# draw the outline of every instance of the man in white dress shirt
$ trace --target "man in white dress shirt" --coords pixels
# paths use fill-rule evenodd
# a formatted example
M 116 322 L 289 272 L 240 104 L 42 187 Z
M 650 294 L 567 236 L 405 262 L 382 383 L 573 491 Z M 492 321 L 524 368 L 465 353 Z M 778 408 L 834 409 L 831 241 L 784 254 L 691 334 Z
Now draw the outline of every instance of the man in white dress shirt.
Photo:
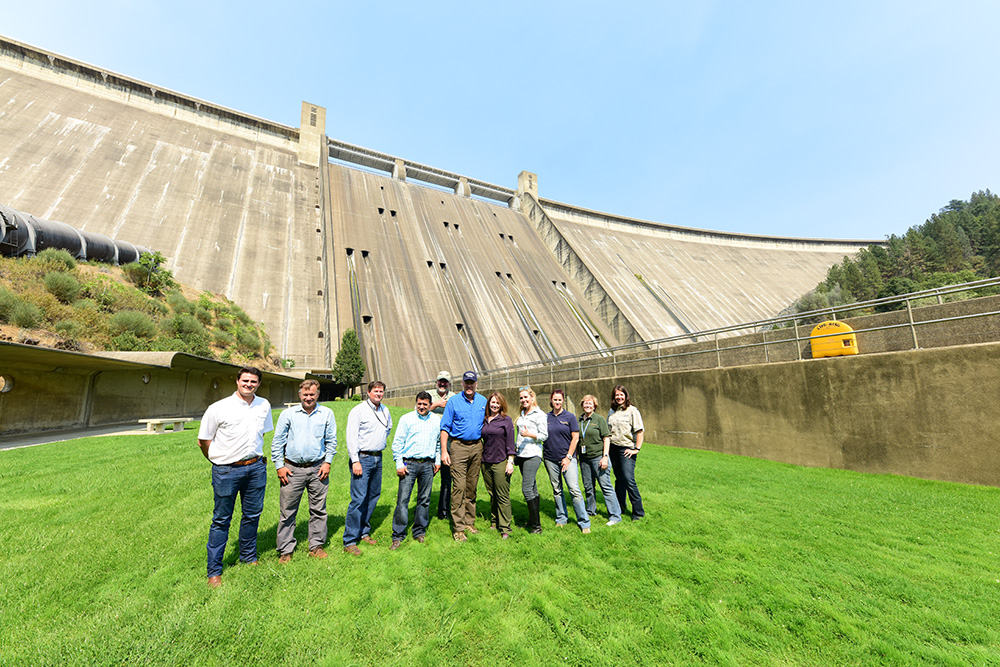
M 266 484 L 266 466 L 263 455 L 263 434 L 274 429 L 269 401 L 255 395 L 263 375 L 259 369 L 245 366 L 238 371 L 236 393 L 209 406 L 202 419 L 198 436 L 199 445 L 203 454 L 212 464 L 212 481 L 214 492 L 214 509 L 207 547 L 207 567 L 208 585 L 213 588 L 221 585 L 222 563 L 236 499 L 240 495 L 242 515 L 239 533 L 239 561 L 253 565 L 257 564 L 257 535 L 259 518 L 263 508 Z
M 380 404 L 386 385 L 380 381 L 371 381 L 368 386 L 368 398 L 350 411 L 345 434 L 351 469 L 350 492 L 351 497 L 346 514 L 343 541 L 345 553 L 356 555 L 361 553 L 357 545 L 359 540 L 374 546 L 377 542 L 370 536 L 371 528 L 370 522 L 381 493 L 382 475 L 382 456 L 392 425 L 392 419 L 388 409 Z

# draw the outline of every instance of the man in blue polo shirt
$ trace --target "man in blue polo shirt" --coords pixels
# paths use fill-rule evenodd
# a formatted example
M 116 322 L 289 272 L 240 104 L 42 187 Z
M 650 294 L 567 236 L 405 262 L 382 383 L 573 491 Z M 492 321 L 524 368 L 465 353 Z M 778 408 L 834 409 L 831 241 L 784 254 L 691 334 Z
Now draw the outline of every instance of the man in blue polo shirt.
M 463 376 L 463 392 L 448 399 L 441 421 L 441 465 L 451 465 L 452 489 L 451 509 L 454 539 L 459 542 L 467 541 L 466 533 L 479 533 L 474 524 L 476 515 L 476 490 L 482 454 L 481 431 L 487 405 L 487 399 L 476 392 L 478 375 L 473 371 L 466 371 Z

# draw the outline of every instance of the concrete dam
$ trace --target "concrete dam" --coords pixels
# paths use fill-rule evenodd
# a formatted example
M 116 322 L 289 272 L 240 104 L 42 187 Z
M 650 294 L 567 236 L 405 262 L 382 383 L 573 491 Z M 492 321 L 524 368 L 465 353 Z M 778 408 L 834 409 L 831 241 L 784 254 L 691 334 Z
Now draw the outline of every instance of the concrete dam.
M 0 37 L 0 203 L 30 214 L 161 251 L 180 282 L 232 298 L 268 329 L 275 354 L 319 373 L 330 370 L 344 330 L 357 329 L 370 376 L 396 386 L 432 379 L 437 371 L 497 368 L 772 317 L 824 278 L 828 267 L 870 242 L 772 237 L 711 231 L 626 218 L 540 198 L 538 176 L 524 170 L 513 187 L 497 185 L 329 138 L 323 106 L 302 102 L 300 128 L 275 123 Z M 725 221 L 705 220 L 706 226 L 723 226 Z

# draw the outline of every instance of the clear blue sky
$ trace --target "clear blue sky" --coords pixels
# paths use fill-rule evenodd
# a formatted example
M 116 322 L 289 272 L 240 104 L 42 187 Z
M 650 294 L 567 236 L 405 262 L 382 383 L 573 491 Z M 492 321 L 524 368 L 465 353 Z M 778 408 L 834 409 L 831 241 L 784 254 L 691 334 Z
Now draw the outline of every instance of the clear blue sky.
M 1000 190 L 1000 88 L 998 84 L 1000 3 L 967 1 L 715 2 L 377 2 L 227 3 L 151 0 L 58 1 L 4 4 L 0 33 L 17 40 L 248 113 L 297 127 L 302 100 L 327 107 L 327 132 L 332 137 L 512 188 L 521 169 L 537 172 L 541 196 L 602 211 L 684 226 L 763 234 L 878 239 L 920 223 L 952 199 L 966 199 L 975 190 Z

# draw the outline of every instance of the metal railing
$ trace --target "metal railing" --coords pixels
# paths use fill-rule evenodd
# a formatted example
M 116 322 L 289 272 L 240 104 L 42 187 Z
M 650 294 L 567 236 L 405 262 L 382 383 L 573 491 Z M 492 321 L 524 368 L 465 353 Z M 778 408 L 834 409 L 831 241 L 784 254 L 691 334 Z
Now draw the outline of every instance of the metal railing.
M 692 370 L 672 361 L 691 357 L 708 356 L 711 362 L 697 367 L 701 369 L 750 364 L 802 360 L 804 347 L 810 340 L 843 335 L 839 332 L 815 336 L 801 334 L 799 328 L 830 319 L 869 315 L 874 311 L 883 314 L 906 312 L 906 321 L 854 329 L 855 334 L 908 328 L 910 349 L 919 349 L 918 326 L 1000 315 L 1000 310 L 990 310 L 947 317 L 914 320 L 914 308 L 932 304 L 921 301 L 943 304 L 947 296 L 1000 287 L 1000 278 L 993 278 L 895 296 L 842 305 L 647 341 L 486 370 L 479 371 L 479 390 L 560 382 L 615 377 L 630 374 L 659 373 L 676 370 Z M 386 393 L 388 398 L 404 397 L 434 385 L 432 380 L 393 388 Z M 759 334 L 760 339 L 723 346 L 725 340 L 741 341 L 748 334 Z M 724 356 L 731 357 L 741 351 L 751 351 L 735 356 L 737 363 L 724 363 Z M 787 348 L 793 345 L 794 353 L 788 353 Z M 644 373 L 634 372 L 639 365 Z M 888 308 L 899 303 L 901 308 Z

